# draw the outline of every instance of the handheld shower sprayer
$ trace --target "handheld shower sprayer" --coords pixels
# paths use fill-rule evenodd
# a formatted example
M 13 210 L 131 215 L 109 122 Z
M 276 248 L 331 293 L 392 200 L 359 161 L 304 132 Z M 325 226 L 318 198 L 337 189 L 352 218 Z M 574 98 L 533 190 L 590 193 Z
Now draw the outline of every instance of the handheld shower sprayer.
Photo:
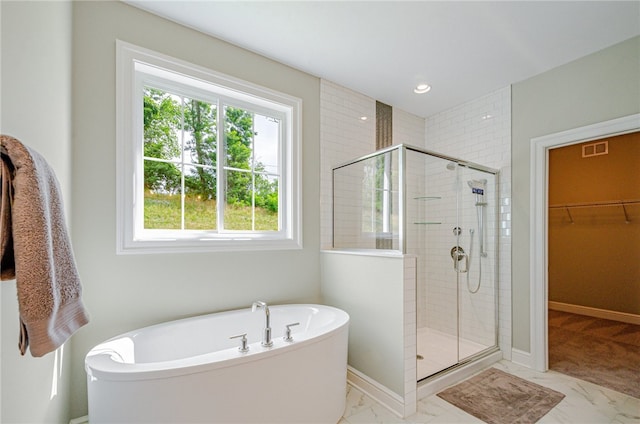
M 475 194 L 475 205 L 477 208 L 478 235 L 480 247 L 480 256 L 483 257 L 488 256 L 484 249 L 484 218 L 483 214 L 484 208 L 487 204 L 484 200 L 484 195 L 486 190 L 487 180 L 485 179 L 481 179 L 479 180 L 469 180 L 468 183 L 469 187 L 472 189 L 472 193 Z
M 469 284 L 469 274 L 467 274 L 467 283 L 468 289 L 471 293 L 475 293 L 480 289 L 482 274 L 482 259 L 487 257 L 484 247 L 484 208 L 487 204 L 484 199 L 487 183 L 487 179 L 482 179 L 478 180 L 470 180 L 467 182 L 472 191 L 475 196 L 475 203 L 477 215 L 477 225 L 479 249 L 478 267 L 479 271 L 478 276 L 478 283 L 476 289 L 472 290 Z M 469 262 L 471 262 L 474 234 L 474 230 L 470 228 L 470 243 Z
M 476 195 L 476 206 L 485 206 L 486 204 L 484 201 L 484 194 L 486 190 L 487 181 L 485 178 L 480 180 L 469 180 L 468 183 L 469 187 L 472 189 L 472 193 Z

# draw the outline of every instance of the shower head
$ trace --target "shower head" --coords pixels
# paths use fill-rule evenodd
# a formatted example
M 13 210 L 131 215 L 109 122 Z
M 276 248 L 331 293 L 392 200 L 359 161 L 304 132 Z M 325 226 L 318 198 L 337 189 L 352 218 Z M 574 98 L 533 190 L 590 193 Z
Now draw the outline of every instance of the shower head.
M 448 162 L 446 166 L 447 170 L 451 170 L 449 171 L 455 170 L 456 166 L 457 165 L 453 162 Z
M 479 180 L 469 180 L 468 183 L 469 187 L 472 189 L 472 193 L 482 195 L 484 195 L 484 191 L 486 190 L 487 179 L 481 179 Z

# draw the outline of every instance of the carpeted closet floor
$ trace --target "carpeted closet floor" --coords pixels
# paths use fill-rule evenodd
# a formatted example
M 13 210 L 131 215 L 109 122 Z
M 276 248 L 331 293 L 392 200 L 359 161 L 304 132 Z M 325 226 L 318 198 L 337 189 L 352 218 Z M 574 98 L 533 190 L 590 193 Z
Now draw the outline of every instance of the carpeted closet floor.
M 636 325 L 564 312 L 549 310 L 549 368 L 553 370 L 627 394 L 640 399 L 640 325 Z

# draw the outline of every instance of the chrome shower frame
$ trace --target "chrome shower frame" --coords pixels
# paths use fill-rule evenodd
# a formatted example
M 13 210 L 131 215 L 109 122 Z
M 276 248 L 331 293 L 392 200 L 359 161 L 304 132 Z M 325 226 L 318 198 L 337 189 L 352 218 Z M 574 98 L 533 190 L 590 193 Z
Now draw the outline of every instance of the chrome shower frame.
M 425 379 L 420 379 L 420 384 L 430 381 L 494 354 L 499 350 L 499 301 L 498 297 L 499 289 L 499 238 L 498 233 L 499 229 L 500 185 L 500 173 L 496 169 L 469 161 L 410 145 L 402 144 L 379 150 L 334 167 L 332 177 L 333 181 L 333 222 L 332 245 L 334 249 L 349 251 L 353 253 L 377 250 L 387 251 L 394 254 L 398 253 L 409 254 L 407 235 L 413 228 L 410 224 L 408 214 L 408 174 L 408 161 L 412 152 L 445 160 L 442 168 L 443 172 L 455 171 L 457 175 L 457 189 L 461 193 L 456 196 L 457 208 L 463 208 L 469 206 L 467 198 L 462 204 L 461 194 L 463 189 L 462 184 L 472 178 L 460 178 L 468 174 L 465 170 L 476 171 L 493 175 L 492 181 L 488 188 L 488 196 L 494 196 L 495 201 L 489 200 L 487 205 L 479 206 L 485 209 L 483 219 L 490 217 L 495 218 L 495 233 L 486 233 L 483 228 L 483 238 L 490 236 L 494 241 L 492 245 L 483 246 L 482 250 L 490 249 L 491 253 L 485 260 L 492 261 L 494 273 L 491 280 L 494 284 L 494 323 L 495 345 L 488 348 L 486 350 L 460 360 L 457 365 L 447 368 Z M 340 200 L 335 188 L 344 184 L 343 176 L 337 170 L 388 154 L 393 158 L 394 172 L 399 172 L 392 188 L 397 191 L 393 197 L 399 201 L 393 204 L 397 217 L 392 249 L 352 246 L 339 237 L 336 229 L 343 219 L 342 212 L 336 208 L 336 201 Z M 460 305 L 457 305 L 457 321 L 461 319 Z M 484 203 L 485 199 L 479 198 L 475 203 Z

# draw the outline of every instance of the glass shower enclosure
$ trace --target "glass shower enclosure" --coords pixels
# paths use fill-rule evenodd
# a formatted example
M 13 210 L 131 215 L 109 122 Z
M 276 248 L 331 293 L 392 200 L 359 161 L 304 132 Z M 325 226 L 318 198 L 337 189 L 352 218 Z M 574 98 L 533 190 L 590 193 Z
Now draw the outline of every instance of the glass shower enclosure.
M 417 380 L 423 380 L 495 351 L 498 347 L 497 284 L 498 247 L 497 238 L 498 172 L 490 168 L 407 145 L 397 145 L 349 162 L 333 169 L 333 248 L 358 252 L 371 249 L 416 256 L 416 342 Z

